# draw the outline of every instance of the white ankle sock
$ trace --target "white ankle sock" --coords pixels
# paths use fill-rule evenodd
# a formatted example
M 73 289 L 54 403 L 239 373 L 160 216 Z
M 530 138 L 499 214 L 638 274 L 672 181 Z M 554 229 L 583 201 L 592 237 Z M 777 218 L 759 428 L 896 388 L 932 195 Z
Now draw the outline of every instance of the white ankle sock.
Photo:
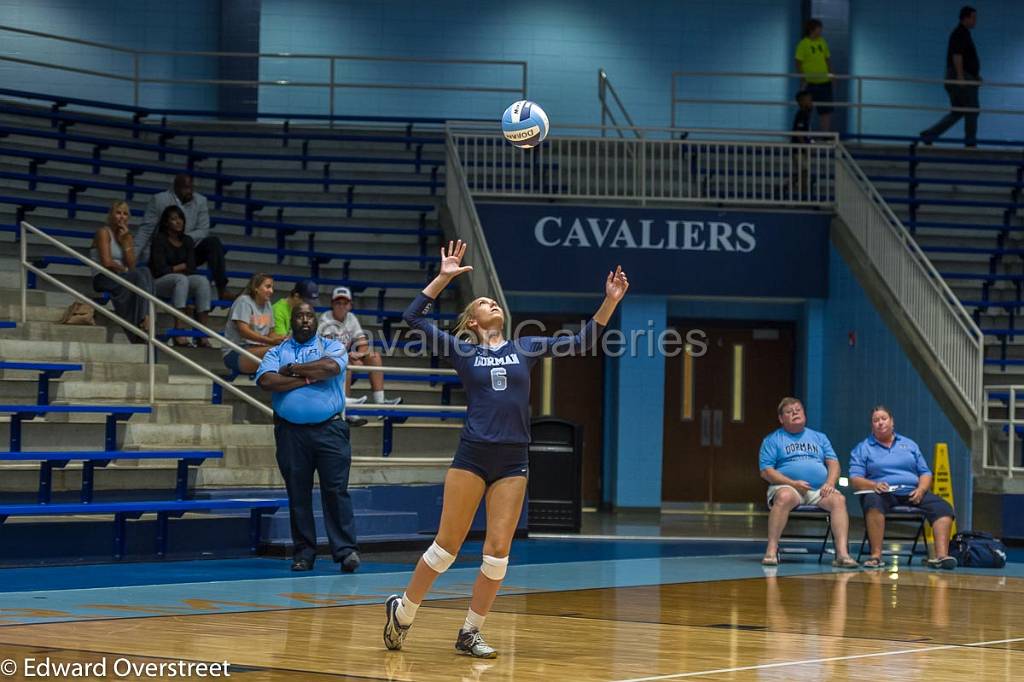
M 467 613 L 467 616 L 463 628 L 464 631 L 475 631 L 479 632 L 482 628 L 486 617 L 476 613 L 470 608 Z
M 383 390 L 379 391 L 373 391 L 373 399 L 374 403 L 380 404 L 384 402 L 385 398 L 385 394 Z
M 396 611 L 396 617 L 400 625 L 407 626 L 413 622 L 417 611 L 420 605 L 412 602 L 404 592 L 401 601 Z

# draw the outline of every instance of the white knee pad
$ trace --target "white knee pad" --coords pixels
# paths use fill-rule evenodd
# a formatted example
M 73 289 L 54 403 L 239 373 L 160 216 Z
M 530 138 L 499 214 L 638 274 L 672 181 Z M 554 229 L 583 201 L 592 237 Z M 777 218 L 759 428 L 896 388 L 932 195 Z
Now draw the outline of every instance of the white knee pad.
M 426 564 L 433 570 L 438 573 L 444 573 L 451 565 L 455 561 L 456 557 L 448 552 L 435 542 L 423 553 L 423 558 Z
M 481 571 L 485 577 L 495 581 L 500 581 L 505 577 L 509 560 L 508 556 L 500 558 L 487 555 L 483 555 L 482 560 Z

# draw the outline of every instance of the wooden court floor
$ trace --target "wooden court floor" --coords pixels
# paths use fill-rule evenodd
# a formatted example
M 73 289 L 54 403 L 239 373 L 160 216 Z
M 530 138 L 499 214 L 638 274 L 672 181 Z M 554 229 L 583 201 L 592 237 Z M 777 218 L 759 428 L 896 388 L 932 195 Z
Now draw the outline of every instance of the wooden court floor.
M 715 680 L 1018 680 L 1024 672 L 1024 578 L 904 570 L 900 572 L 853 572 L 500 596 L 484 630 L 489 642 L 500 650 L 500 658 L 486 662 L 455 655 L 451 646 L 468 604 L 465 598 L 425 602 L 402 652 L 386 652 L 381 644 L 382 606 L 362 605 L 207 615 L 111 619 L 0 627 L 0 659 L 79 663 L 108 661 L 108 680 L 115 660 L 123 656 L 133 662 L 228 661 L 232 680 L 359 680 L 448 681 L 454 680 L 597 681 L 698 679 Z M 0 679 L 28 679 L 23 670 Z

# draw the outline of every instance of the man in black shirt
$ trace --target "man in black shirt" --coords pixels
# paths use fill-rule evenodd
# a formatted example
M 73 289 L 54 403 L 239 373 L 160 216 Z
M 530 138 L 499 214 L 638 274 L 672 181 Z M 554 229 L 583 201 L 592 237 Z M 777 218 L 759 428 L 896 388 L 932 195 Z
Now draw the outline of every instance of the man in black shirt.
M 965 6 L 960 10 L 960 22 L 951 34 L 948 42 L 945 79 L 971 82 L 967 84 L 945 84 L 952 108 L 971 108 L 976 111 L 952 111 L 930 128 L 921 133 L 921 137 L 926 144 L 931 144 L 934 140 L 951 127 L 963 116 L 965 120 L 965 141 L 967 147 L 976 147 L 976 142 L 978 111 L 978 83 L 982 80 L 980 74 L 980 62 L 970 31 L 976 25 L 977 13 L 973 7 Z

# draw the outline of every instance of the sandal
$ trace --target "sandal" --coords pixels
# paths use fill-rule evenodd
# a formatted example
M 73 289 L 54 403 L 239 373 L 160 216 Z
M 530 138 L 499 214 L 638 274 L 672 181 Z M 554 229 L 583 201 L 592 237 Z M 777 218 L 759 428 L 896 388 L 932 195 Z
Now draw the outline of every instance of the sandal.
M 850 556 L 841 559 L 839 558 L 832 561 L 831 565 L 836 568 L 855 569 L 859 568 L 860 564 Z
M 173 345 L 180 348 L 187 347 L 191 347 L 191 340 L 185 337 L 173 337 Z
M 778 555 L 773 556 L 765 556 L 761 561 L 762 566 L 778 566 L 780 562 Z
M 873 569 L 879 569 L 884 567 L 884 563 L 881 557 L 871 557 L 862 563 L 862 568 Z

